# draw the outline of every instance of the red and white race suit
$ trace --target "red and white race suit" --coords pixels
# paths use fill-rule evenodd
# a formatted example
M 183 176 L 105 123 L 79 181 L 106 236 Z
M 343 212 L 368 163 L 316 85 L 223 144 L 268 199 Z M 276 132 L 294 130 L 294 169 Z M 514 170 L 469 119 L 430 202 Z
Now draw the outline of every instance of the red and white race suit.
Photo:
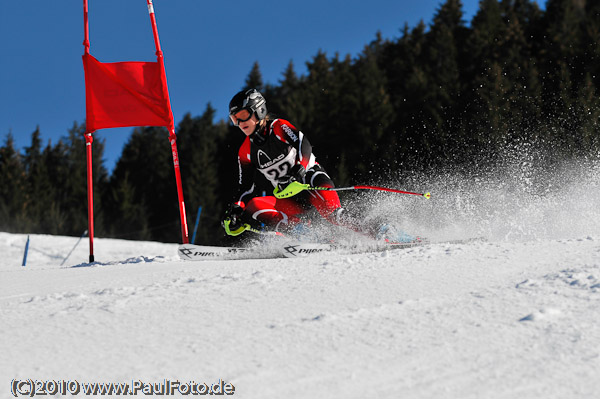
M 340 199 L 335 191 L 304 191 L 294 197 L 283 199 L 277 199 L 273 195 L 257 196 L 256 192 L 255 171 L 261 172 L 275 189 L 280 178 L 286 175 L 294 165 L 301 164 L 307 171 L 303 183 L 309 183 L 313 186 L 334 187 L 332 180 L 317 162 L 310 143 L 303 133 L 297 129 L 288 121 L 281 119 L 276 119 L 268 122 L 264 128 L 245 139 L 238 152 L 239 174 L 239 193 L 236 199 L 236 203 L 245 209 L 245 214 L 257 221 L 270 226 L 297 222 L 300 216 L 314 207 L 323 217 L 335 223 L 334 211 L 340 207 Z

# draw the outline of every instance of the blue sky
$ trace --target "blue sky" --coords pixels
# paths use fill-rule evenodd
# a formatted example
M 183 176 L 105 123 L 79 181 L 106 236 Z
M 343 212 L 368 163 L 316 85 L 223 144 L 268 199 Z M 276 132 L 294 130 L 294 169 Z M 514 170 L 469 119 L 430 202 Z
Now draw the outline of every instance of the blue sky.
M 297 74 L 306 74 L 305 62 L 310 61 L 322 49 L 330 58 L 336 54 L 357 56 L 379 30 L 386 39 L 397 39 L 405 22 L 412 28 L 422 19 L 429 26 L 436 11 L 442 5 L 442 0 L 305 0 L 301 1 L 265 0 L 261 2 L 181 0 L 153 0 L 165 63 L 172 108 L 176 125 L 188 111 L 194 116 L 202 114 L 209 102 L 217 111 L 217 120 L 227 118 L 227 102 L 242 86 L 254 62 L 259 62 L 265 83 L 278 84 L 289 61 L 293 61 Z M 12 131 L 17 149 L 30 145 L 32 133 L 39 125 L 44 146 L 51 140 L 53 146 L 75 123 L 83 123 L 85 119 L 85 93 L 82 61 L 83 47 L 83 0 L 59 0 L 55 1 L 2 1 L 0 15 L 0 34 L 2 46 L 0 50 L 0 138 L 3 146 L 8 133 Z M 103 62 L 156 61 L 153 38 L 145 0 L 89 0 L 91 54 Z M 112 170 L 133 128 L 99 130 L 94 136 L 105 139 L 105 167 Z M 462 0 L 465 19 L 468 24 L 478 8 L 479 0 Z

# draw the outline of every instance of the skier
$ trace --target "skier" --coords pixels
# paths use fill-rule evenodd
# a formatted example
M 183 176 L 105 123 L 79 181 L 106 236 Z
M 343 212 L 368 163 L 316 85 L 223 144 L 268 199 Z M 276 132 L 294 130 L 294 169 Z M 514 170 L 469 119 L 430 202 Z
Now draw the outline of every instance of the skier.
M 226 213 L 223 225 L 227 233 L 234 236 L 241 234 L 249 223 L 257 222 L 273 228 L 279 232 L 297 224 L 308 211 L 315 209 L 325 219 L 334 224 L 339 224 L 343 212 L 338 195 L 333 191 L 303 191 L 289 198 L 277 198 L 273 195 L 257 196 L 256 191 L 257 185 L 253 175 L 255 171 L 260 172 L 274 188 L 284 189 L 289 183 L 296 181 L 314 186 L 334 188 L 334 183 L 321 165 L 317 162 L 310 143 L 305 135 L 287 120 L 275 118 L 267 112 L 266 101 L 262 94 L 255 89 L 242 90 L 231 99 L 229 106 L 230 119 L 247 137 L 238 151 L 239 174 L 238 196 Z
M 310 143 L 304 134 L 287 120 L 275 118 L 267 112 L 266 101 L 262 94 L 255 89 L 239 91 L 231 100 L 229 106 L 229 116 L 234 125 L 240 128 L 246 137 L 238 152 L 239 174 L 239 184 L 237 197 L 226 213 L 222 224 L 227 234 L 233 236 L 241 235 L 250 225 L 265 225 L 277 231 L 289 231 L 298 225 L 309 212 L 314 209 L 326 220 L 332 224 L 343 226 L 372 238 L 393 242 L 408 242 L 420 240 L 389 224 L 367 223 L 363 219 L 349 213 L 342 207 L 337 192 L 304 190 L 290 197 L 278 198 L 273 195 L 261 196 L 257 195 L 257 183 L 254 178 L 256 171 L 260 172 L 273 187 L 280 191 L 284 190 L 292 181 L 316 187 L 334 188 L 334 183 L 323 167 L 317 162 Z

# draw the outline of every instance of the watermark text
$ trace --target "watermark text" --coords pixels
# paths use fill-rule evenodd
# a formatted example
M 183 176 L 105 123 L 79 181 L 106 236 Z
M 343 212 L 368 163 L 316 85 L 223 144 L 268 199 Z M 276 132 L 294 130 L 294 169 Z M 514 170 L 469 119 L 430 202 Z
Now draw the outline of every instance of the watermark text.
M 80 382 L 76 380 L 45 380 L 23 379 L 12 379 L 11 384 L 11 394 L 15 397 L 27 397 L 55 395 L 90 396 L 135 396 L 139 395 L 150 396 L 154 395 L 161 396 L 203 396 L 208 395 L 213 396 L 232 395 L 236 392 L 234 385 L 221 379 L 213 383 L 189 381 L 184 382 L 177 380 L 165 379 L 159 382 L 145 382 L 137 379 L 126 383 L 102 382 Z

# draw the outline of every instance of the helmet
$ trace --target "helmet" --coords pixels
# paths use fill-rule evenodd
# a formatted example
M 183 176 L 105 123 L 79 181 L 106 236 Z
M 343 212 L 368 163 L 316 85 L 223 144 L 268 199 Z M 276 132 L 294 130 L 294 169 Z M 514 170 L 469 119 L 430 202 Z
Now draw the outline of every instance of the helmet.
M 233 115 L 246 108 L 251 114 L 255 114 L 260 121 L 266 117 L 267 113 L 266 101 L 262 94 L 255 89 L 249 89 L 238 92 L 231 100 L 229 104 L 229 116 Z

